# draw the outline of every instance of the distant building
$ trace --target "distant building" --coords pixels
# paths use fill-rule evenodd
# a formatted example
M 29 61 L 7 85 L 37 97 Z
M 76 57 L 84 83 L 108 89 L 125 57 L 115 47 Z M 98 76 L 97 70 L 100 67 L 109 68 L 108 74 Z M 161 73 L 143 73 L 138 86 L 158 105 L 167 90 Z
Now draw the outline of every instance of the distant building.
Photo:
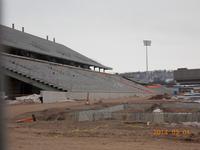
M 184 68 L 180 68 L 174 71 L 174 78 L 176 81 L 178 83 L 183 85 L 184 84 L 200 84 L 200 69 L 190 69 Z
M 161 84 L 163 83 L 167 83 L 171 81 L 173 81 L 174 77 L 173 76 L 173 71 L 162 70 L 158 70 L 154 71 L 148 71 L 148 76 L 146 72 L 133 72 L 123 73 L 120 75 L 131 80 L 135 81 L 139 83 L 145 84 L 152 83 L 157 83 Z

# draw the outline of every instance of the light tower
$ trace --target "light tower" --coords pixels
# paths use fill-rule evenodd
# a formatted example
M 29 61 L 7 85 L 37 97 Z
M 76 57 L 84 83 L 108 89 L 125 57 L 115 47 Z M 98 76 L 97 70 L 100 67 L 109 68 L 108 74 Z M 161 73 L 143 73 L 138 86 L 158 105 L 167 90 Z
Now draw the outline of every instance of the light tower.
M 143 40 L 144 45 L 146 48 L 146 76 L 148 80 L 148 68 L 149 70 L 148 65 L 148 46 L 151 46 L 151 40 Z

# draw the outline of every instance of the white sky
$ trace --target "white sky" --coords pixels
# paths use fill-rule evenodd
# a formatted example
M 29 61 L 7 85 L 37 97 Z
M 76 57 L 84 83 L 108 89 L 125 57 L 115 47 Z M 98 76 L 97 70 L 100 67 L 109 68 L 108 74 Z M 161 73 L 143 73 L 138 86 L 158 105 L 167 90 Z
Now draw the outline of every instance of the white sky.
M 12 23 L 15 23 L 16 28 L 20 29 L 24 26 L 26 32 L 42 37 L 49 35 L 50 39 L 56 36 L 56 41 L 69 47 L 103 64 L 113 68 L 113 72 L 143 71 L 146 69 L 145 56 L 145 49 L 143 45 L 143 39 L 148 39 L 152 40 L 152 45 L 149 49 L 149 70 L 166 69 L 176 69 L 181 67 L 194 68 L 200 68 L 200 0 L 3 0 L 3 24 L 10 27 Z

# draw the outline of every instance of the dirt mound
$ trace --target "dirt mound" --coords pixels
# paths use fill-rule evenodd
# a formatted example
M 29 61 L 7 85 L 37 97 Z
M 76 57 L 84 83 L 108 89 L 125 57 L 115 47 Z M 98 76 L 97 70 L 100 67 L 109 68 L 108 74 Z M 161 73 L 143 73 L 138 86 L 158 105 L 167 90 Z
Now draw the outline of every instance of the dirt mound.
M 164 94 L 162 95 L 156 95 L 149 98 L 149 100 L 155 100 L 166 99 L 170 99 L 171 98 L 168 94 Z

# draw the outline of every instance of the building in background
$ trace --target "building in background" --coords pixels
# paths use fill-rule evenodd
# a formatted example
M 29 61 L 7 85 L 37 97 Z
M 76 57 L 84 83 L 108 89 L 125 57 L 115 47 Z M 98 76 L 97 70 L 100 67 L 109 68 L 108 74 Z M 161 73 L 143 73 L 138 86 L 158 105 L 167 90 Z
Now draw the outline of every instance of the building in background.
M 190 92 L 191 93 L 200 93 L 200 69 L 190 69 L 184 68 L 180 68 L 174 71 L 174 78 L 177 84 L 176 87 L 179 88 L 179 92 L 182 93 Z
M 137 82 L 143 84 L 150 84 L 148 83 L 153 84 L 151 83 L 156 84 L 165 84 L 173 81 L 174 80 L 173 71 L 161 70 L 158 70 L 154 71 L 149 71 L 148 73 L 148 77 L 146 76 L 146 72 L 131 72 L 119 74 L 122 76 L 129 79 Z
M 200 84 L 200 69 L 190 69 L 184 68 L 180 68 L 174 71 L 174 78 L 176 82 L 183 85 L 183 84 L 187 85 L 196 84 Z

